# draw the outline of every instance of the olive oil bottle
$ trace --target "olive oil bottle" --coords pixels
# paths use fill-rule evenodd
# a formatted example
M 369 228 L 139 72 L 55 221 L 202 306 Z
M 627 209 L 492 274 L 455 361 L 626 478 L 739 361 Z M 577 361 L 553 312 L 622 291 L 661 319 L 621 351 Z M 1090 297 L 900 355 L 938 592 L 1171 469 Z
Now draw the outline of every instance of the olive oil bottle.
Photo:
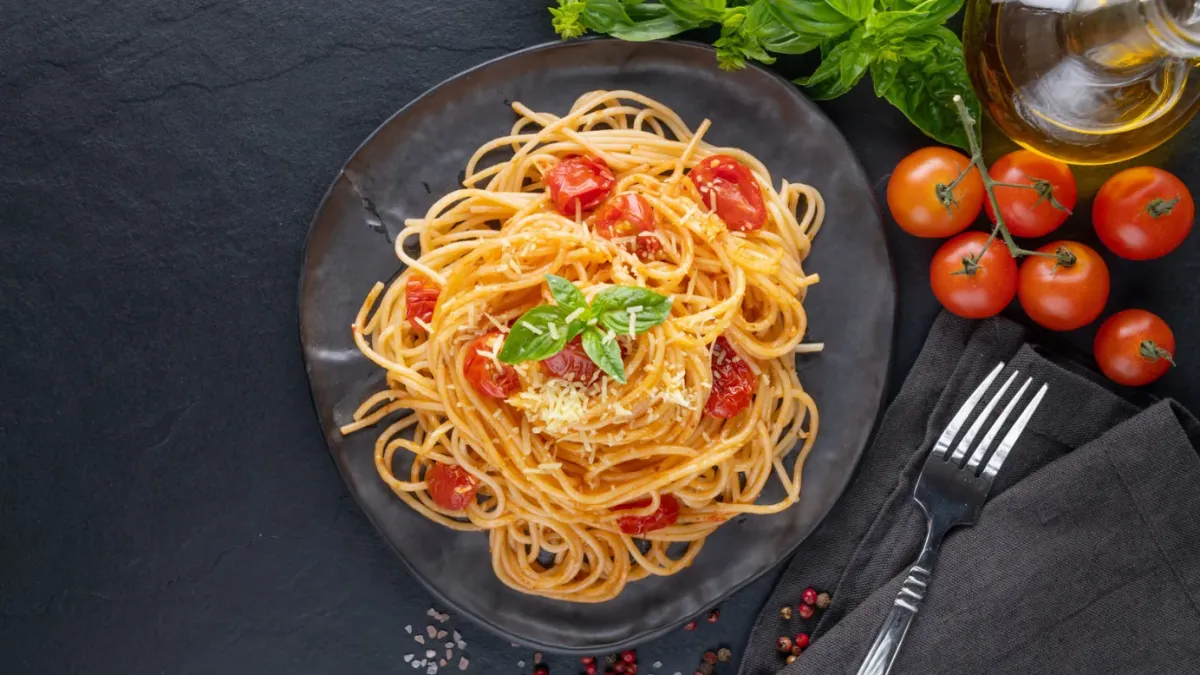
M 1179 131 L 1200 108 L 1200 71 L 1192 72 L 1200 62 L 1200 0 L 969 0 L 963 36 L 967 66 L 983 107 L 1001 130 L 1022 147 L 1074 164 L 1103 164 L 1125 160 L 1154 148 Z

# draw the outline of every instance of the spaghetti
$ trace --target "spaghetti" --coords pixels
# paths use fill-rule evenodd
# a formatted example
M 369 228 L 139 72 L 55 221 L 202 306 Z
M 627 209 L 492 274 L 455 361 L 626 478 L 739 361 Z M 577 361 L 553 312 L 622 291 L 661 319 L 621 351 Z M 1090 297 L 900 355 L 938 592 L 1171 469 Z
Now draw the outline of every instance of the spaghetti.
M 575 602 L 601 602 L 617 596 L 629 581 L 675 573 L 693 562 L 708 534 L 735 515 L 779 513 L 799 499 L 802 465 L 817 435 L 817 408 L 797 378 L 794 353 L 820 350 L 820 345 L 802 344 L 807 322 L 802 300 L 817 277 L 801 269 L 825 209 L 816 189 L 786 181 L 776 190 L 764 165 L 740 149 L 714 147 L 703 141 L 707 120 L 693 133 L 672 109 L 632 91 L 598 91 L 584 94 L 562 118 L 513 103 L 518 118 L 510 134 L 483 145 L 467 163 L 464 187 L 438 200 L 423 218 L 409 220 L 394 244 L 407 269 L 388 285 L 379 283 L 369 292 L 352 325 L 361 352 L 386 371 L 387 388 L 366 399 L 342 431 L 345 435 L 386 421 L 374 447 L 377 470 L 399 498 L 424 516 L 454 530 L 488 531 L 493 570 L 504 583 L 518 591 Z M 660 323 L 637 334 L 632 306 L 628 333 L 609 330 L 604 341 L 617 340 L 626 382 L 596 371 L 584 350 L 569 342 L 554 359 L 507 364 L 495 358 L 515 322 L 534 306 L 555 304 L 546 275 L 569 279 L 589 301 L 615 286 L 648 289 L 669 298 L 669 312 Z M 755 503 L 773 475 L 785 494 L 775 503 Z M 403 244 L 417 237 L 421 256 L 409 256 Z M 486 164 L 500 151 L 507 159 Z

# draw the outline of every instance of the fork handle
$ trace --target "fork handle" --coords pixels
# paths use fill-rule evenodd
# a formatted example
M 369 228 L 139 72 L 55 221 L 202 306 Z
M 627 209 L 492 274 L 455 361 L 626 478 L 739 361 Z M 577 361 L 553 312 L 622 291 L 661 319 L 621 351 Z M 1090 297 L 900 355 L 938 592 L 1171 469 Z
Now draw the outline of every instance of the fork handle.
M 856 675 L 888 675 L 903 640 L 923 601 L 934 565 L 936 561 L 941 540 L 940 536 L 935 539 L 931 532 L 916 563 L 911 566 L 888 616 L 858 671 Z

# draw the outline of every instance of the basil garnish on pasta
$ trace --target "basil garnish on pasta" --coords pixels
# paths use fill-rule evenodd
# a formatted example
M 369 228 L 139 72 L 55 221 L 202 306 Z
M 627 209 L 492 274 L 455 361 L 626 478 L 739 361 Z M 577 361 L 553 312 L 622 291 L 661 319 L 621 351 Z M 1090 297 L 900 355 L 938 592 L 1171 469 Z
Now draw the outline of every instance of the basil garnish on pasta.
M 670 314 L 673 299 L 648 289 L 629 286 L 612 286 L 599 292 L 590 306 L 580 289 L 568 280 L 548 273 L 546 279 L 557 305 L 539 305 L 524 313 L 513 326 L 497 356 L 500 361 L 511 364 L 534 360 L 543 360 L 561 351 L 569 341 L 582 333 L 584 351 L 591 360 L 605 372 L 621 383 L 626 382 L 620 348 L 615 339 L 616 335 L 634 335 L 643 333 L 662 323 Z

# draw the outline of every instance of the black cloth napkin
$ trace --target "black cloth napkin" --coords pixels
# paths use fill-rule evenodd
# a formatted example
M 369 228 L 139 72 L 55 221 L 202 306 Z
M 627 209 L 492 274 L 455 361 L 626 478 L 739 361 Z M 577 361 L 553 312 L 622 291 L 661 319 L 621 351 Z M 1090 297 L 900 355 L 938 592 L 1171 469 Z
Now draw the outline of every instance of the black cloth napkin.
M 897 657 L 892 673 L 921 675 L 989 673 L 1055 675 L 1200 673 L 1200 445 L 1200 423 L 1178 404 L 1167 399 L 1140 409 L 1100 385 L 1088 371 L 1027 344 L 1025 329 L 1001 318 L 972 323 L 944 313 L 936 322 L 914 368 L 886 414 L 854 480 L 827 519 L 797 551 L 757 621 L 743 657 L 741 675 L 856 673 L 926 535 L 924 517 L 912 498 L 913 488 L 931 445 L 968 394 L 1000 360 L 1049 385 L 1049 392 L 1001 471 L 978 523 L 949 533 L 923 605 Z M 781 618 L 780 606 L 796 607 L 805 587 L 831 593 L 832 604 L 809 620 Z M 775 647 L 778 636 L 809 633 L 812 644 L 788 667 Z

